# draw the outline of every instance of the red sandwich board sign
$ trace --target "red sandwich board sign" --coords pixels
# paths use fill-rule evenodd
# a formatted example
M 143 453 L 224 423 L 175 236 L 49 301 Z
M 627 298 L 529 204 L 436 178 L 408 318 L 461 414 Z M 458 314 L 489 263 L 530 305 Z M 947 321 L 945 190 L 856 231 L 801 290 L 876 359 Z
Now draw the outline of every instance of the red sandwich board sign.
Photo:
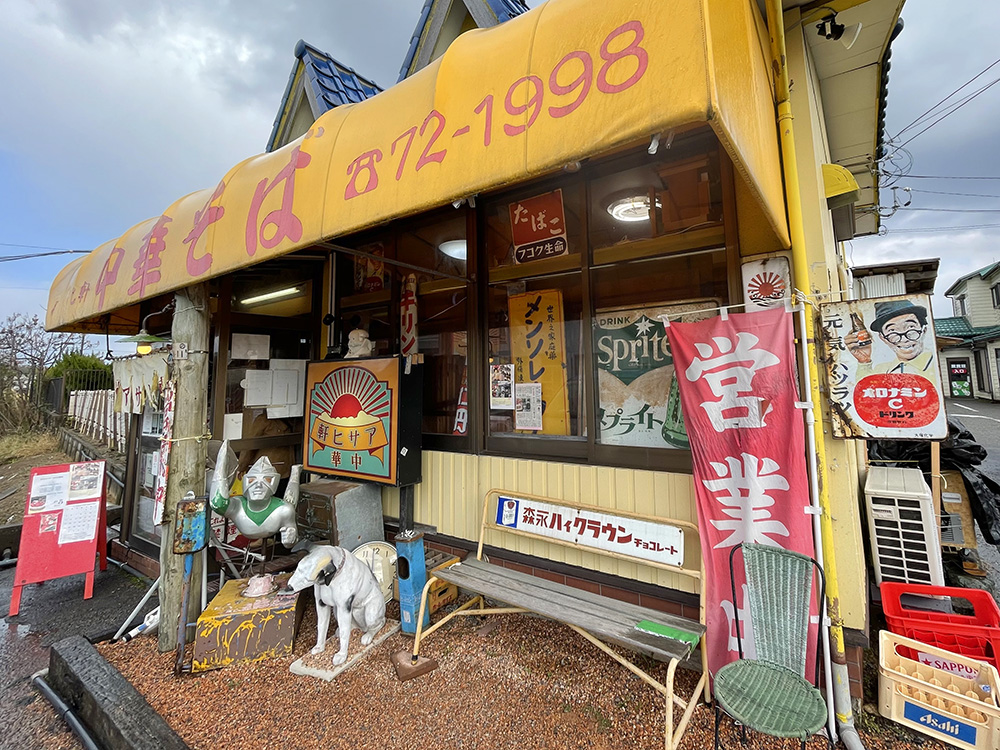
M 86 574 L 84 599 L 92 598 L 95 570 L 95 556 L 99 554 L 101 571 L 107 568 L 105 485 L 105 461 L 88 462 L 37 467 L 31 471 L 9 615 L 18 615 L 22 586 L 71 575 Z

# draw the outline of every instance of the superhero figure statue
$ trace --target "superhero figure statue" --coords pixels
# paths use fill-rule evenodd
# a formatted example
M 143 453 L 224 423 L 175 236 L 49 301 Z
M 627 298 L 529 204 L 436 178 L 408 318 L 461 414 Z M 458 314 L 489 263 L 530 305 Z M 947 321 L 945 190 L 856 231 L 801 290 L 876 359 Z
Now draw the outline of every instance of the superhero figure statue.
M 291 469 L 289 481 L 283 499 L 275 495 L 281 476 L 266 456 L 262 456 L 249 470 L 243 478 L 243 495 L 231 495 L 236 466 L 236 456 L 225 440 L 220 448 L 209 492 L 210 503 L 213 510 L 231 520 L 242 535 L 251 539 L 262 539 L 280 532 L 282 545 L 290 549 L 298 539 L 296 520 L 296 507 L 298 503 L 301 465 L 295 465 Z

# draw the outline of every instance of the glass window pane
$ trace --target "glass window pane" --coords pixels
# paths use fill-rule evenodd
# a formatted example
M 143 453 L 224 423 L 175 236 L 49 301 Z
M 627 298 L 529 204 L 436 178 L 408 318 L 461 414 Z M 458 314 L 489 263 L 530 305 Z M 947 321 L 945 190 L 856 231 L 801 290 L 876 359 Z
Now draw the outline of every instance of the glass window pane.
M 716 224 L 722 220 L 721 184 L 717 157 L 707 153 L 669 162 L 644 160 L 637 166 L 592 180 L 589 228 L 592 247 L 601 248 L 628 242 L 678 234 Z
M 689 449 L 662 315 L 672 320 L 693 321 L 715 313 L 705 312 L 728 302 L 725 250 L 682 257 L 665 258 L 604 266 L 593 271 L 594 313 L 593 329 L 598 395 L 598 443 L 613 445 Z
M 490 408 L 489 419 L 491 434 L 543 435 L 549 437 L 584 438 L 586 433 L 581 365 L 582 349 L 581 333 L 582 299 L 580 273 L 576 272 L 490 286 L 488 306 L 489 326 L 488 351 Z
M 450 208 L 443 214 L 436 214 L 428 220 L 407 223 L 404 230 L 399 233 L 396 246 L 398 260 L 453 276 L 467 277 L 467 252 L 466 239 L 467 211 Z M 440 280 L 445 277 L 398 267 L 395 271 L 404 276 L 410 273 L 416 273 L 418 283 Z
M 437 434 L 464 434 L 463 425 L 456 426 L 456 415 L 466 375 L 467 355 L 467 294 L 465 288 L 454 290 L 418 295 L 418 351 L 424 355 L 424 383 L 423 432 Z
M 579 255 L 584 247 L 581 216 L 583 211 L 583 185 L 578 183 L 552 190 L 535 189 L 516 194 L 511 198 L 489 204 L 485 209 L 488 268 L 525 264 L 530 267 L 531 263 L 566 255 Z

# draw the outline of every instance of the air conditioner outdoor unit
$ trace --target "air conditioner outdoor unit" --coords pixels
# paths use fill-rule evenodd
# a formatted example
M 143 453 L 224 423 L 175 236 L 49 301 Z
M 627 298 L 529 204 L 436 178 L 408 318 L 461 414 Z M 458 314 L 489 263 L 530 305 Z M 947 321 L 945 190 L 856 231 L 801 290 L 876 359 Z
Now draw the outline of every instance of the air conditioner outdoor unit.
M 884 581 L 944 585 L 944 580 L 938 522 L 931 493 L 920 470 L 872 466 L 869 470 L 865 491 L 869 528 L 876 582 L 880 584 Z

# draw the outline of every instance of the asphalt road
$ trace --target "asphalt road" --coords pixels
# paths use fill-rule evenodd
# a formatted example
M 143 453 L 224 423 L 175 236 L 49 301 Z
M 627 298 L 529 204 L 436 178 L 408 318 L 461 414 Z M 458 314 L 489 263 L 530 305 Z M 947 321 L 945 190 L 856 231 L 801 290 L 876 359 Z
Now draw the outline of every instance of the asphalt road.
M 975 437 L 977 442 L 985 448 L 988 455 L 978 469 L 995 481 L 1000 482 L 1000 403 L 966 400 L 947 400 L 946 407 L 949 416 L 959 419 Z M 984 540 L 977 526 L 978 549 L 982 565 L 990 570 L 990 581 L 1000 582 L 1000 549 Z M 993 585 L 990 589 L 996 598 L 998 593 Z
M 30 684 L 31 675 L 49 665 L 49 645 L 72 634 L 80 634 L 93 641 L 109 638 L 119 627 L 144 594 L 148 584 L 109 563 L 107 570 L 96 573 L 93 598 L 83 600 L 84 575 L 72 576 L 24 587 L 18 616 L 0 618 L 0 696 L 0 749 L 31 748 L 41 750 L 75 750 L 82 747 L 65 723 Z M 15 569 L 11 566 L 0 570 L 0 606 L 6 614 L 11 598 Z M 156 605 L 156 596 L 141 612 L 134 625 L 141 624 L 144 613 Z

